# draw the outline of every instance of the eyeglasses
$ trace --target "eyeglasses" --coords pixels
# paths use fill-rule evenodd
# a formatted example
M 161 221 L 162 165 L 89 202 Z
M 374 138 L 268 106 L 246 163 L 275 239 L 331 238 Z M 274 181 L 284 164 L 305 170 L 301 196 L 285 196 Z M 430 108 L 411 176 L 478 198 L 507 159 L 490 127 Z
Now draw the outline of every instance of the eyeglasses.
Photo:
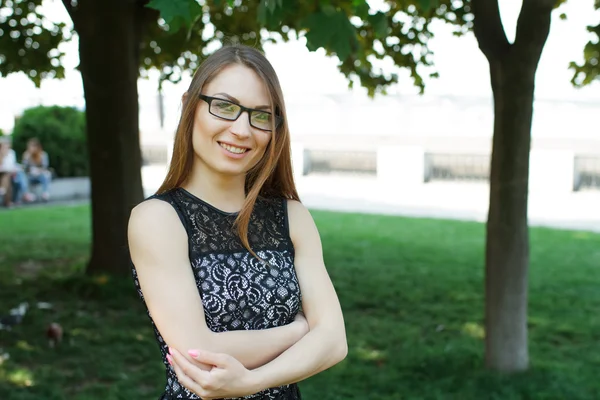
M 225 99 L 207 96 L 199 94 L 199 98 L 207 102 L 209 106 L 209 113 L 219 118 L 231 121 L 236 121 L 245 110 L 248 114 L 249 122 L 252 127 L 266 131 L 272 131 L 273 127 L 273 121 L 274 119 L 276 129 L 283 121 L 283 118 L 279 116 L 274 116 L 269 112 L 263 110 L 251 109 Z

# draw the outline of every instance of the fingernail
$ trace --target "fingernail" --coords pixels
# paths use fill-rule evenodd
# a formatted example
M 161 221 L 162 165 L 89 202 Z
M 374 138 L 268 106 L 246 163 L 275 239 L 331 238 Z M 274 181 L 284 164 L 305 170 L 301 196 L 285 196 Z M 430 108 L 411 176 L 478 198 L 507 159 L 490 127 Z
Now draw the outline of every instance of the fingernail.
M 170 355 L 172 355 L 173 354 L 171 349 L 169 346 L 168 350 Z
M 173 363 L 170 355 L 167 355 L 166 357 L 168 362 L 169 362 L 170 365 L 173 365 Z
M 195 358 L 198 357 L 199 354 L 197 350 L 189 350 L 188 353 L 191 357 Z

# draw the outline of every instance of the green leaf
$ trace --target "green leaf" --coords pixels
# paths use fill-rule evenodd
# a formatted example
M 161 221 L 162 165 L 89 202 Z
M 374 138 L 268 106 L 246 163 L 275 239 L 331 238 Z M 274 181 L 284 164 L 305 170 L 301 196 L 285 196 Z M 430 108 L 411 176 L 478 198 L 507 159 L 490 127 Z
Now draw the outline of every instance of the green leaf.
M 266 25 L 267 21 L 267 7 L 266 2 L 265 0 L 261 0 L 258 6 L 257 11 L 257 18 L 258 22 L 262 25 Z
M 336 12 L 336 8 L 329 4 L 325 4 L 321 5 L 321 11 L 326 15 L 331 17 L 335 15 L 337 11 Z
M 203 10 L 195 0 L 152 0 L 145 6 L 158 10 L 161 16 L 169 26 L 169 30 L 173 32 L 177 32 L 181 26 L 189 27 L 195 19 Z
M 423 13 L 427 13 L 439 5 L 440 1 L 438 0 L 418 0 L 422 9 Z
M 0 77 L 6 76 L 12 73 L 23 72 L 39 88 L 43 79 L 52 78 L 64 78 L 64 68 L 61 63 L 64 54 L 60 47 L 60 43 L 70 40 L 69 28 L 63 23 L 58 23 L 49 19 L 40 8 L 42 0 L 14 0 L 9 2 L 0 0 Z
M 388 22 L 385 14 L 381 12 L 377 12 L 377 13 L 373 15 L 369 15 L 368 19 L 370 23 L 373 27 L 375 33 L 378 38 L 383 39 L 388 36 Z
M 365 20 L 370 17 L 369 16 L 369 12 L 370 8 L 368 4 L 365 0 L 354 0 L 352 6 L 353 4 L 354 10 L 354 15 L 364 20 Z
M 337 54 L 338 58 L 342 61 L 346 60 L 352 51 L 352 46 L 357 42 L 355 29 L 349 21 L 348 17 L 342 12 L 329 9 L 328 10 L 315 13 L 306 18 L 304 25 L 308 30 L 306 35 L 307 43 L 307 47 L 312 51 L 322 47 Z

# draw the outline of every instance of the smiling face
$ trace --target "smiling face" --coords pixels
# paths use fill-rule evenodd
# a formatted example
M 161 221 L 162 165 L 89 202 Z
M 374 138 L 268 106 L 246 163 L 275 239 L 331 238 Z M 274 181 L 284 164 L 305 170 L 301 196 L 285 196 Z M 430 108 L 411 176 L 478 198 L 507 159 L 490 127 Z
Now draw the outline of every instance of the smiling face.
M 192 136 L 192 141 L 194 153 L 194 167 L 204 171 L 209 170 L 215 173 L 232 176 L 244 175 L 261 160 L 272 137 L 272 133 L 254 127 L 250 124 L 248 112 L 244 112 L 234 121 L 223 119 L 209 112 L 209 103 L 201 100 L 196 107 Z M 230 110 L 229 105 L 218 100 L 223 99 L 252 109 L 271 110 L 271 106 L 269 93 L 263 81 L 251 68 L 238 64 L 233 64 L 226 67 L 203 88 L 202 95 L 218 98 L 212 101 L 213 112 L 217 110 L 225 116 Z

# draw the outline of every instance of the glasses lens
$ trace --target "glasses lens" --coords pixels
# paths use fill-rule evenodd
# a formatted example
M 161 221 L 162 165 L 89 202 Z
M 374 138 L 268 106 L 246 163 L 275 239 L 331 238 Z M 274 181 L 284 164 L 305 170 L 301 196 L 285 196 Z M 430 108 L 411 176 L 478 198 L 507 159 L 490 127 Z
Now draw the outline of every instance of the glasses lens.
M 251 118 L 251 124 L 257 128 L 265 130 L 272 130 L 272 121 L 273 119 L 271 114 L 267 112 L 253 111 Z
M 240 110 L 239 106 L 228 101 L 219 99 L 216 99 L 211 102 L 210 111 L 213 114 L 219 117 L 226 119 L 234 120 L 238 117 Z

